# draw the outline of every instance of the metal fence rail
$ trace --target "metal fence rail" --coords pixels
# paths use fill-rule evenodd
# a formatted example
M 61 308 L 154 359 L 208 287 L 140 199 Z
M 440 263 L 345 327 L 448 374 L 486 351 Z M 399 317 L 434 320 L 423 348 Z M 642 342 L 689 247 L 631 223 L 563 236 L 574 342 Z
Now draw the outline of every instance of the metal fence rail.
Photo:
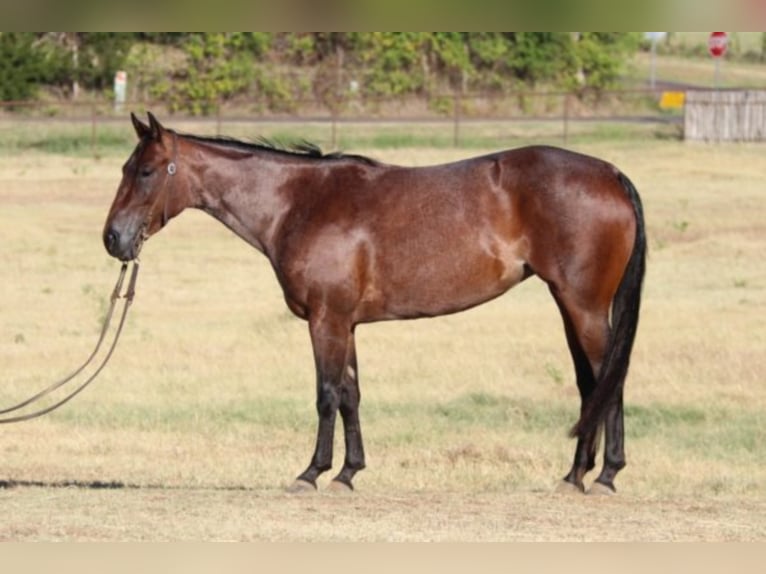
M 259 100 L 218 101 L 209 116 L 194 116 L 173 110 L 163 101 L 131 101 L 119 106 L 102 100 L 71 102 L 0 102 L 0 132 L 18 126 L 43 132 L 45 126 L 79 126 L 78 132 L 97 155 L 106 131 L 124 126 L 128 112 L 150 110 L 175 127 L 217 135 L 250 136 L 254 133 L 293 136 L 297 134 L 332 148 L 365 145 L 375 146 L 398 137 L 402 145 L 473 146 L 520 141 L 536 141 L 566 144 L 585 133 L 606 138 L 618 126 L 644 126 L 649 134 L 661 129 L 678 137 L 683 118 L 682 110 L 667 111 L 660 107 L 662 92 L 658 90 L 624 90 L 597 93 L 565 92 L 459 93 L 431 94 L 427 96 L 387 98 L 354 98 L 328 103 L 315 100 L 298 100 L 289 102 L 279 111 L 270 110 Z M 43 147 L 45 135 L 39 143 Z

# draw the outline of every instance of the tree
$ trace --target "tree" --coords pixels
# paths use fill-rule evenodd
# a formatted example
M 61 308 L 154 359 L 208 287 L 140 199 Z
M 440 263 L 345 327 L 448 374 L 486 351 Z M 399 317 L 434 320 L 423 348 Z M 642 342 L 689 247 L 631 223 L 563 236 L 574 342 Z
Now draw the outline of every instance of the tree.
M 98 93 L 110 91 L 115 71 L 127 66 L 143 97 L 166 99 L 172 109 L 182 109 L 198 114 L 211 113 L 219 103 L 242 95 L 270 109 L 288 110 L 293 101 L 312 91 L 316 100 L 331 108 L 343 104 L 351 85 L 355 94 L 366 97 L 432 94 L 449 90 L 505 91 L 519 88 L 586 89 L 599 91 L 616 85 L 631 54 L 638 48 L 641 36 L 636 33 L 538 32 L 411 32 L 223 33 L 90 33 L 54 32 L 39 34 L 0 34 L 0 97 L 32 98 L 38 85 L 60 87 L 74 99 L 81 88 Z M 137 41 L 142 49 L 130 50 Z
M 549 32 L 518 32 L 508 34 L 509 47 L 506 64 L 510 73 L 518 80 L 532 86 L 541 83 L 551 84 L 558 87 L 570 83 L 572 79 L 577 77 L 577 70 L 573 53 L 572 37 L 569 33 Z
M 173 110 L 183 110 L 199 115 L 207 115 L 213 112 L 220 101 L 224 101 L 245 92 L 255 84 L 259 78 L 256 59 L 262 56 L 269 48 L 270 35 L 262 33 L 194 33 L 185 36 L 181 44 L 186 57 L 186 67 L 177 70 L 172 80 L 155 86 L 152 96 L 166 98 Z
M 109 32 L 80 33 L 79 57 L 76 71 L 79 81 L 88 89 L 99 91 L 110 89 L 113 85 L 115 72 L 122 68 L 135 38 L 132 34 Z
M 45 61 L 44 56 L 35 45 L 35 35 L 31 33 L 12 33 L 0 32 L 0 101 L 18 101 L 30 99 L 35 96 L 39 83 L 46 79 Z
M 572 53 L 577 63 L 580 76 L 570 77 L 569 86 L 581 84 L 590 88 L 601 90 L 614 87 L 623 71 L 629 56 L 637 50 L 640 43 L 640 33 L 623 33 L 585 32 L 580 34 L 574 42 Z
M 371 33 L 357 33 L 352 44 L 354 52 L 347 60 L 356 68 L 351 72 L 361 80 L 361 90 L 363 94 L 371 96 L 387 96 L 418 93 L 422 90 L 426 83 L 422 61 L 423 55 L 429 52 L 428 34 L 415 32 L 396 33 L 386 32 L 375 32 Z
M 46 59 L 48 63 L 46 83 L 65 88 L 72 99 L 77 99 L 81 88 L 101 92 L 112 88 L 115 72 L 123 67 L 131 46 L 136 40 L 135 35 L 130 33 L 112 33 L 50 32 L 42 34 L 38 42 L 46 54 Z

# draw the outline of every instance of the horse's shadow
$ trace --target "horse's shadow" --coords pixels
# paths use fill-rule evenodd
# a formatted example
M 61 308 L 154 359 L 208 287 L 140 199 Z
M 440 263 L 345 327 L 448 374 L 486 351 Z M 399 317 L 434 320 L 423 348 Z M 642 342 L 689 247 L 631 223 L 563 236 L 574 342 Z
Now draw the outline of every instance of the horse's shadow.
M 196 490 L 219 491 L 250 491 L 256 489 L 241 485 L 174 485 L 129 483 L 117 480 L 81 480 L 73 479 L 44 481 L 40 480 L 18 479 L 0 479 L 0 490 L 7 490 L 21 488 L 62 489 L 105 490 Z

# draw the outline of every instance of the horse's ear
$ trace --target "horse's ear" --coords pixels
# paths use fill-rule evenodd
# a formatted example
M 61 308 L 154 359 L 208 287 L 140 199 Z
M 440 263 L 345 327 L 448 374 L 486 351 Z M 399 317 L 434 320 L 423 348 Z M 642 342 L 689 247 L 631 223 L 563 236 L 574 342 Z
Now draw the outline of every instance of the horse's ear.
M 147 112 L 149 120 L 149 126 L 151 133 L 152 139 L 159 141 L 161 139 L 161 135 L 164 129 L 156 118 L 151 112 Z
M 150 136 L 151 132 L 151 128 L 139 120 L 134 113 L 131 112 L 131 118 L 134 128 L 139 139 L 144 139 Z

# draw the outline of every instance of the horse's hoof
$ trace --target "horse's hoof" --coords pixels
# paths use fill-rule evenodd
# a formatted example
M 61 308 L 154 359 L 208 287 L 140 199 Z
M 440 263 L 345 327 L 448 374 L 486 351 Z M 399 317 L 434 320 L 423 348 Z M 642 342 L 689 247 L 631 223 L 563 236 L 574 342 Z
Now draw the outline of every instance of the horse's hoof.
M 613 486 L 609 485 L 596 481 L 591 486 L 588 492 L 588 495 L 599 496 L 612 496 L 616 494 L 616 490 Z
M 565 480 L 561 480 L 556 486 L 554 491 L 556 494 L 569 495 L 582 495 L 584 492 L 584 488 Z
M 328 486 L 328 491 L 337 494 L 351 494 L 354 490 L 352 486 L 344 482 L 337 480 L 332 480 Z
M 302 494 L 306 493 L 308 494 L 317 492 L 317 487 L 313 484 L 307 481 L 301 479 L 297 479 L 285 490 L 291 494 Z

